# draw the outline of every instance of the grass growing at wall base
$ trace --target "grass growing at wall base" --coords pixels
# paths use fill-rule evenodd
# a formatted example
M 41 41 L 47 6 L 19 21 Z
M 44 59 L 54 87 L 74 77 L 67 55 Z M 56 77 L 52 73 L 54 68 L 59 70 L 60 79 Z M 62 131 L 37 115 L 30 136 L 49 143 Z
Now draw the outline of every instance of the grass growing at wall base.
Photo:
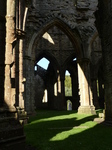
M 111 150 L 112 148 L 112 127 L 110 126 L 106 126 L 103 124 L 98 124 L 92 120 L 97 116 L 85 115 L 80 115 L 74 111 L 48 111 L 42 110 L 44 111 L 37 111 L 37 112 L 36 116 L 30 117 L 29 122 L 28 124 L 24 126 L 24 130 L 26 135 L 26 142 L 38 148 L 36 149 L 38 150 Z

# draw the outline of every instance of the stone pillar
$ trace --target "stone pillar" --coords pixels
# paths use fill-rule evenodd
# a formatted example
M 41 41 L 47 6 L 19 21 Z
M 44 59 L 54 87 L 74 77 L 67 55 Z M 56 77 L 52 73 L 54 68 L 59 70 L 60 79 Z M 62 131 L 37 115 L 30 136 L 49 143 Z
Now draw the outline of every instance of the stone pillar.
M 64 85 L 65 81 L 64 83 L 65 79 L 64 77 L 61 77 L 61 97 L 62 105 L 62 109 L 65 110 L 67 109 L 67 105 L 65 99 L 65 83 Z
M 15 27 L 15 0 L 7 0 L 7 8 L 6 23 L 6 44 L 5 59 L 5 81 L 4 86 L 5 90 L 4 99 L 6 105 L 10 110 L 14 109 L 13 105 L 11 104 L 13 104 L 11 100 L 11 76 L 10 78 L 11 73 L 11 69 L 10 67 L 13 62 L 13 44 L 16 40 Z
M 24 89 L 25 88 L 24 94 L 25 110 L 26 110 L 28 114 L 30 114 L 34 113 L 35 107 L 34 105 L 35 101 L 35 97 L 34 99 L 35 95 L 35 84 L 34 69 L 34 61 L 30 59 L 32 58 L 28 56 L 27 56 L 25 57 L 24 58 L 24 75 L 26 79 L 25 85 Z
M 57 88 L 58 96 L 57 94 L 58 107 L 59 110 L 62 110 L 62 105 L 61 92 L 61 84 L 60 73 L 58 69 L 57 72 L 57 77 L 58 75 L 57 80 Z
M 79 102 L 78 89 L 78 84 L 77 73 L 75 73 L 71 76 L 72 82 L 72 106 L 74 110 L 77 110 L 79 106 Z
M 31 88 L 30 90 L 31 86 L 30 83 L 31 85 L 30 80 L 30 66 L 31 58 L 29 56 L 25 56 L 27 57 L 24 57 L 24 75 L 26 79 L 25 86 L 24 100 L 25 102 L 25 109 L 29 115 L 31 112 L 30 99 Z
M 96 26 L 98 30 L 99 34 L 101 38 L 102 50 L 103 61 L 104 73 L 104 88 L 105 104 L 105 118 L 106 122 L 108 122 L 112 124 L 112 31 L 112 19 L 108 16 L 111 16 L 112 12 L 111 13 L 112 1 L 107 1 L 107 3 L 106 4 L 104 0 L 100 0 L 98 1 L 99 3 L 98 8 L 96 12 L 95 11 L 96 22 Z M 103 14 L 102 12 L 103 9 Z
M 0 94 L 1 92 L 0 97 L 0 107 L 2 107 L 4 102 L 4 66 L 5 68 L 4 64 L 5 50 L 5 13 L 4 16 L 0 16 Z M 4 7 L 6 6 L 1 6 Z
M 87 59 L 82 59 L 77 61 L 78 63 L 78 73 L 79 87 L 80 103 L 80 107 L 78 109 L 78 113 L 84 113 L 91 114 L 95 114 L 95 107 L 93 106 L 92 99 L 90 84 L 90 80 L 89 75 L 90 71 L 89 73 L 89 60 Z
M 19 44 L 19 106 L 20 108 L 24 108 L 24 103 L 23 94 L 24 90 L 23 77 L 23 41 L 24 40 L 20 39 Z
M 65 95 L 65 89 L 64 80 L 65 80 L 63 72 L 61 70 L 61 74 L 59 71 L 57 71 L 58 79 L 57 78 L 58 92 L 59 106 L 60 111 L 61 110 L 65 110 L 66 108 Z
M 57 83 L 58 87 L 58 94 L 61 93 L 61 83 L 59 71 L 57 71 L 58 75 Z
M 34 71 L 34 60 L 32 60 L 31 63 L 31 74 L 30 72 L 31 80 L 31 99 L 30 97 L 31 105 L 31 109 L 32 113 L 35 113 L 35 89 L 34 91 L 35 87 L 35 82 L 34 78 L 35 80 Z
M 63 76 L 61 72 L 61 75 L 58 69 L 57 71 L 57 83 L 55 83 L 54 90 L 54 94 L 56 103 L 55 104 L 57 105 L 57 109 L 61 110 L 65 110 L 66 109 L 65 94 L 65 89 L 64 82 L 65 78 L 64 80 L 64 74 Z
M 12 150 L 16 149 L 17 150 L 19 149 L 24 150 L 25 148 L 25 138 L 23 128 L 23 126 L 19 123 L 18 118 L 17 112 L 14 106 L 13 106 L 14 104 L 11 97 L 12 88 L 13 84 L 11 84 L 11 78 L 14 79 L 15 77 L 15 71 L 14 57 L 13 59 L 15 51 L 14 47 L 16 39 L 15 26 L 15 10 L 16 0 L 7 0 L 7 6 L 6 25 L 6 41 L 5 60 L 5 72 L 4 91 L 4 101 L 6 108 L 2 110 L 1 108 L 0 111 L 0 150 L 4 150 L 4 149 L 8 150 Z
M 99 106 L 98 97 L 97 89 L 98 91 L 97 86 L 97 79 L 92 79 L 91 82 L 92 86 L 93 98 L 93 103 L 96 109 L 97 108 L 98 110 Z
M 24 25 L 23 20 L 26 20 L 25 7 L 25 1 L 23 0 L 17 0 L 17 4 L 16 17 L 17 17 L 16 19 L 17 23 L 16 25 L 17 29 L 16 30 L 19 41 L 18 42 L 18 52 L 19 54 L 18 61 L 19 73 L 18 71 L 19 75 L 18 73 L 19 77 L 18 84 L 19 88 L 17 92 L 18 92 L 18 106 L 20 109 L 24 109 L 24 100 L 23 96 L 24 90 L 24 82 L 25 80 L 23 78 L 23 41 L 24 43 L 23 39 L 25 36 L 25 30 L 24 32 L 25 26 L 24 28 L 25 24 Z M 19 11 L 18 9 L 19 7 Z
M 57 96 L 57 81 L 54 85 L 54 96 Z
M 23 17 L 25 14 L 24 15 L 25 11 L 25 0 L 19 0 L 19 29 L 21 29 L 22 31 L 23 27 L 23 21 L 24 17 Z
M 15 57 L 15 47 L 13 50 L 13 65 L 11 67 L 11 97 L 12 105 L 15 106 L 16 106 L 16 93 L 15 80 L 16 76 L 15 69 L 16 68 L 15 65 L 15 60 L 16 62 Z
M 102 77 L 100 76 L 99 75 L 98 80 L 99 94 L 99 103 L 101 108 L 104 108 L 104 89 L 103 84 L 104 86 L 102 79 Z

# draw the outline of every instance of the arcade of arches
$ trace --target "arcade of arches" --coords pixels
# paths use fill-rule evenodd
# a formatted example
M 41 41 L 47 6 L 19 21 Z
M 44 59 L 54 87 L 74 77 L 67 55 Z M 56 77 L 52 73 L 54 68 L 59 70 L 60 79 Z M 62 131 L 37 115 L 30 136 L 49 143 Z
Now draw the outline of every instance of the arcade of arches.
M 77 0 L 44 0 L 44 2 L 41 0 L 8 0 L 4 1 L 0 1 L 0 6 L 2 6 L 0 10 L 0 94 L 0 144 L 9 150 L 13 150 L 15 145 L 23 150 L 25 138 L 22 126 L 18 123 L 19 117 L 23 117 L 27 114 L 33 114 L 36 108 L 39 109 L 43 108 L 59 110 L 67 110 L 67 101 L 69 100 L 72 104 L 72 110 L 78 110 L 78 113 L 84 113 L 95 114 L 95 109 L 101 108 L 105 110 L 105 121 L 112 123 L 112 63 L 111 59 L 112 55 L 111 46 L 112 33 L 110 32 L 112 27 L 111 10 L 111 1 L 99 0 Z M 71 95 L 67 96 L 65 92 L 65 80 L 66 76 L 65 73 L 67 69 L 70 73 L 71 85 Z M 37 64 L 42 58 L 45 58 L 50 62 L 46 70 Z M 7 126 L 8 124 L 9 126 L 8 132 L 4 132 Z M 11 144 L 7 145 L 10 138 Z

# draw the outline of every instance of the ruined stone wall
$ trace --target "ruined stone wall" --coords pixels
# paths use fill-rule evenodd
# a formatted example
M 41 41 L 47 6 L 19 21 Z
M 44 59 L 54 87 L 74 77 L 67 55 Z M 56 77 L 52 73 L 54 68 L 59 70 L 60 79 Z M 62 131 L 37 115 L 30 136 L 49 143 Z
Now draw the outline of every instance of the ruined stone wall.
M 30 43 L 31 37 L 33 37 L 34 33 L 37 33 L 43 30 L 43 32 L 45 32 L 44 29 L 45 29 L 47 24 L 51 22 L 53 19 L 57 18 L 70 27 L 70 29 L 74 32 L 75 29 L 77 29 L 80 34 L 81 38 L 83 42 L 84 51 L 85 57 L 89 57 L 87 56 L 88 52 L 87 50 L 88 48 L 88 44 L 87 42 L 90 37 L 96 32 L 96 29 L 94 25 L 95 18 L 93 14 L 97 7 L 97 0 L 91 1 L 93 0 L 86 1 L 84 2 L 81 0 L 76 1 L 72 0 L 68 1 L 68 0 L 61 1 L 59 0 L 55 1 L 51 0 L 47 0 L 41 1 L 42 0 L 36 1 L 38 0 L 33 0 L 32 7 L 29 8 L 29 10 L 27 22 L 26 27 L 27 35 L 26 44 L 27 42 L 26 49 L 27 51 Z M 27 53 L 26 54 L 27 56 Z
M 51 57 L 55 58 L 58 63 L 59 66 L 63 66 L 65 62 L 69 58 L 74 56 L 75 58 L 76 52 L 76 51 L 71 42 L 64 32 L 63 32 L 58 28 L 55 26 L 53 27 L 47 31 L 39 41 L 39 43 L 37 43 L 37 47 L 35 51 L 36 58 L 38 58 L 39 54 L 45 53 L 46 54 L 48 53 L 50 56 Z
M 35 96 L 35 89 L 34 91 L 35 87 L 35 83 L 34 68 L 34 61 L 30 59 L 32 58 L 29 57 L 25 57 L 24 60 L 24 73 L 23 75 L 25 79 L 24 88 L 24 94 L 25 106 L 25 110 L 26 110 L 28 114 L 33 113 L 33 112 L 35 108 L 34 104 L 35 104 L 34 98 Z
M 43 23 L 47 22 L 51 19 L 57 17 L 64 21 L 67 24 L 73 29 L 77 26 L 77 23 L 84 27 L 84 25 L 89 25 L 94 23 L 94 17 L 93 12 L 96 10 L 97 2 L 96 0 L 84 0 L 86 1 L 80 0 L 63 0 L 65 1 L 61 0 L 54 1 L 52 0 L 43 0 L 45 1 L 37 0 L 33 0 L 33 7 L 29 15 L 29 20 L 32 19 L 32 21 L 36 22 L 38 26 L 35 26 L 36 29 L 42 25 L 43 27 Z M 38 17 L 38 20 L 35 18 Z
M 1 103 L 3 102 L 4 96 L 4 65 L 5 51 L 5 22 L 4 21 L 0 23 L 0 91 L 1 95 L 0 93 L 0 98 L 2 102 Z
M 104 75 L 105 89 L 105 93 L 106 109 L 106 120 L 108 121 L 112 121 L 112 60 L 111 62 L 112 58 L 112 32 L 111 34 L 112 28 L 112 21 L 111 17 L 112 13 L 111 11 L 112 1 L 99 0 L 98 10 L 95 14 L 96 18 L 96 25 L 101 38 L 102 48 L 103 61 L 104 69 Z
M 1 2 L 0 0 L 0 6 L 2 6 L 0 10 L 0 94 L 1 92 L 0 97 L 0 105 L 4 104 L 3 103 L 4 97 L 4 66 L 5 52 L 5 37 L 6 33 L 5 26 L 5 21 L 6 9 L 6 5 L 5 7 L 6 3 L 5 1 L 3 2 L 4 1 Z
M 43 101 L 45 87 L 43 79 L 38 75 L 36 75 L 35 78 L 35 104 L 36 108 L 42 108 L 42 99 Z
M 91 43 L 90 42 L 90 47 L 91 51 L 90 49 L 91 55 L 90 59 L 91 63 L 91 78 L 96 78 L 97 80 L 98 75 L 98 71 L 100 66 L 102 62 L 102 54 L 101 39 L 99 37 L 98 32 L 95 37 L 95 39 L 94 37 Z M 102 73 L 103 75 L 103 72 Z
M 92 37 L 96 31 L 94 24 L 95 19 L 94 14 L 93 14 L 97 7 L 97 0 L 85 0 L 87 1 L 79 0 L 55 0 L 57 1 L 51 0 L 33 0 L 31 5 L 29 7 L 26 26 L 26 33 L 27 33 L 24 46 L 24 77 L 26 78 L 25 89 L 25 96 L 26 108 L 28 104 L 30 110 L 30 105 L 32 97 L 31 98 L 32 92 L 30 88 L 33 83 L 34 86 L 33 69 L 34 69 L 35 57 L 35 55 L 37 59 L 39 52 L 42 53 L 42 51 L 49 54 L 49 52 L 51 56 L 57 60 L 58 64 L 63 65 L 68 58 L 72 55 L 75 55 L 75 53 L 77 57 L 79 52 L 80 56 L 86 58 L 90 58 L 91 54 L 89 47 L 89 42 Z M 45 32 L 49 32 L 55 44 L 49 42 L 42 37 Z M 80 46 L 81 52 L 77 48 L 77 53 L 75 50 L 75 46 L 71 45 L 74 44 L 78 45 L 77 44 L 77 42 Z M 55 29 L 57 28 L 52 26 L 56 25 L 60 29 Z M 68 36 L 69 34 L 70 41 L 68 39 L 67 35 Z M 66 27 L 66 29 L 64 29 L 64 24 Z M 42 38 L 41 42 L 38 41 Z M 70 40 L 73 43 L 71 44 Z M 70 42 L 66 42 L 67 40 Z M 45 47 L 49 47 L 49 49 L 47 48 Z M 75 42 L 76 39 L 76 43 Z

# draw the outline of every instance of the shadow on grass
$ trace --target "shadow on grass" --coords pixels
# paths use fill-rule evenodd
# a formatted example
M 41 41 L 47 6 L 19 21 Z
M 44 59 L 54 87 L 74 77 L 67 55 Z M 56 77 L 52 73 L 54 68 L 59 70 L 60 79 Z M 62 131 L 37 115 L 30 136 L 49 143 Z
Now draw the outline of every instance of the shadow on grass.
M 92 121 L 97 116 L 81 115 L 80 115 L 73 111 L 37 111 L 37 115 L 33 117 L 31 117 L 30 122 L 29 124 L 25 125 L 26 141 L 31 144 L 35 146 L 39 150 L 89 150 L 111 150 L 112 148 L 112 129 L 110 126 L 106 126 L 103 124 L 98 124 Z

